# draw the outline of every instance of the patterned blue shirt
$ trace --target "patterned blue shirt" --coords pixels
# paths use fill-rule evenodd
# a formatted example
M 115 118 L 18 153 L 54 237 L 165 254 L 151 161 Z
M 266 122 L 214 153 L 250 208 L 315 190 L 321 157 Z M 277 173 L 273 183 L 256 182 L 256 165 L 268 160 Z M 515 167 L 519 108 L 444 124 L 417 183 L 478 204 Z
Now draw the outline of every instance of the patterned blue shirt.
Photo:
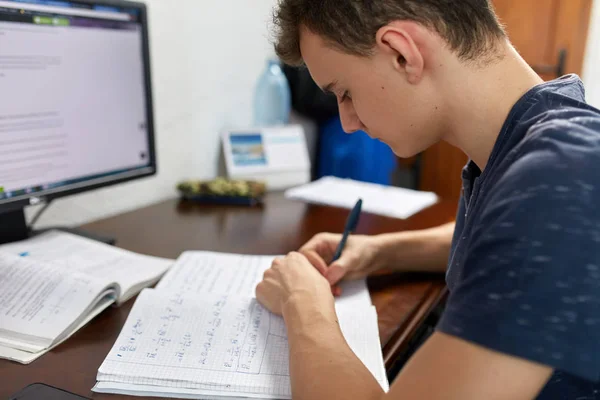
M 538 398 L 575 400 L 600 399 L 600 202 L 600 111 L 586 104 L 583 85 L 578 76 L 571 75 L 534 87 L 515 104 L 504 125 L 483 173 L 471 161 L 463 171 L 463 188 L 447 275 L 447 282 L 451 295 L 437 330 L 497 351 L 549 366 L 556 371 Z

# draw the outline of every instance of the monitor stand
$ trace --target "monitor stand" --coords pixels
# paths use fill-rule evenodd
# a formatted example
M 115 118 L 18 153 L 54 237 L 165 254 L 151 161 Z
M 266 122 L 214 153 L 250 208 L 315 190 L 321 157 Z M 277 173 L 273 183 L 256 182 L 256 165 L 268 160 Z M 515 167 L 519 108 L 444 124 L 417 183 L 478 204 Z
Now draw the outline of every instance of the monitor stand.
M 75 228 L 58 227 L 54 228 L 48 228 L 41 230 L 30 232 L 26 223 L 25 214 L 23 209 L 22 209 L 0 214 L 0 244 L 8 243 L 26 239 L 35 236 L 53 229 L 74 234 L 104 243 L 114 245 L 116 242 L 114 238 L 99 235 L 79 229 Z

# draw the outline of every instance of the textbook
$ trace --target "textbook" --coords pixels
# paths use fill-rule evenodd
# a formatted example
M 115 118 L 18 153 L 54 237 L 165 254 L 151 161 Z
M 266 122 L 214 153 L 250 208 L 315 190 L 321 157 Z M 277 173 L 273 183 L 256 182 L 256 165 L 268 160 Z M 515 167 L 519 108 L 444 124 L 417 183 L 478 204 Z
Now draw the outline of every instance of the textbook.
M 31 239 L 0 246 L 0 357 L 26 364 L 31 362 L 65 340 L 110 305 L 119 305 L 138 293 L 144 288 L 154 285 L 172 264 L 171 260 L 137 254 L 67 233 L 52 231 Z

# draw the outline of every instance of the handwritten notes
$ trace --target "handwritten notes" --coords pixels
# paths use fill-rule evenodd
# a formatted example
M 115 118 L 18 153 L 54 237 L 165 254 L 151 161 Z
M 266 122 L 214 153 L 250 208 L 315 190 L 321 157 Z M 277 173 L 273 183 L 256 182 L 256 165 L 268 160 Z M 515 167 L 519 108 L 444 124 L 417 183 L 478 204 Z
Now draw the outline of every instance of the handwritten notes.
M 211 293 L 232 294 L 250 297 L 254 296 L 256 286 L 262 279 L 264 273 L 271 265 L 276 256 L 266 256 L 244 255 L 196 251 L 183 253 L 171 269 L 161 280 L 157 286 L 158 289 L 180 294 L 204 294 Z M 371 306 L 371 300 L 365 280 L 342 283 L 343 295 L 336 299 L 337 306 L 351 308 Z
M 183 396 L 259 398 L 280 399 L 290 398 L 289 351 L 286 327 L 282 318 L 270 313 L 253 298 L 256 286 L 272 263 L 274 256 L 258 256 L 200 252 L 186 252 L 180 256 L 176 263 L 163 278 L 155 290 L 146 289 L 139 296 L 119 337 L 98 372 L 97 383 L 93 391 L 108 393 L 161 396 Z M 383 365 L 375 310 L 372 306 L 365 280 L 344 284 L 344 296 L 335 301 L 341 328 L 349 345 L 387 391 L 388 386 Z
M 185 252 L 178 259 L 172 270 L 163 277 L 157 287 L 159 289 L 165 289 L 178 293 L 213 293 L 234 294 L 252 297 L 256 286 L 262 279 L 264 271 L 270 267 L 274 258 L 273 256 L 257 256 L 203 252 Z
M 192 297 L 170 296 L 154 291 L 143 291 L 139 313 L 123 330 L 123 334 L 114 349 L 116 359 L 124 361 L 146 362 L 152 360 L 163 365 L 168 365 L 227 372 L 243 372 L 261 374 L 261 363 L 265 350 L 263 338 L 268 339 L 271 327 L 279 333 L 283 320 L 270 314 L 254 300 L 230 299 L 226 294 L 215 299 Z M 193 322 L 188 319 L 193 314 Z
M 172 292 L 146 289 L 139 296 L 119 337 L 98 372 L 98 383 L 108 382 L 194 389 L 203 394 L 215 395 L 220 393 L 230 396 L 263 396 L 281 398 L 290 398 L 289 365 L 287 335 L 283 319 L 270 313 L 253 299 L 241 297 L 234 294 L 176 294 Z M 373 321 L 374 309 L 370 307 L 355 312 L 340 314 L 340 323 L 345 326 L 344 333 L 351 347 L 358 349 L 358 355 L 367 366 L 374 365 L 372 371 L 384 386 L 385 376 L 381 374 L 381 357 L 376 326 L 374 331 L 362 329 L 365 319 Z
M 183 296 L 152 290 L 144 290 L 138 299 L 117 341 L 99 371 L 99 381 L 104 377 L 131 376 L 133 372 L 144 381 L 149 378 L 154 384 L 167 384 L 181 381 L 198 388 L 242 392 L 249 386 L 269 387 L 275 373 L 287 376 L 287 353 L 274 354 L 278 349 L 268 346 L 269 341 L 286 341 L 279 336 L 285 329 L 282 319 L 271 314 L 253 299 L 225 295 L 213 296 Z M 196 381 L 197 376 L 202 376 L 202 383 Z M 273 364 L 279 358 L 281 362 Z

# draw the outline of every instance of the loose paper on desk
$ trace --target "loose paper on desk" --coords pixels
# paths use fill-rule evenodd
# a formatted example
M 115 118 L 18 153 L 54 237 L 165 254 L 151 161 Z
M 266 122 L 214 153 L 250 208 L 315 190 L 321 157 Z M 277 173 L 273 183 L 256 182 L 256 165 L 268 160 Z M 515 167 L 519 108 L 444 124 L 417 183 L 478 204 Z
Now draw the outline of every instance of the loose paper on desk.
M 262 280 L 263 274 L 271 265 L 275 256 L 244 255 L 210 252 L 191 251 L 182 253 L 175 264 L 157 285 L 157 289 L 168 290 L 177 293 L 188 293 L 195 294 L 210 293 L 233 294 L 249 297 L 254 296 L 256 285 Z M 365 279 L 351 282 L 345 282 L 341 285 L 343 293 L 336 301 L 338 308 L 368 307 L 372 305 Z
M 380 185 L 333 177 L 325 177 L 311 183 L 287 190 L 284 195 L 289 198 L 307 202 L 351 209 L 359 198 L 363 199 L 363 211 L 370 213 L 396 218 L 405 219 L 434 204 L 439 200 L 436 193 L 416 191 L 402 188 Z
M 269 399 L 291 399 L 291 389 L 289 371 L 289 349 L 286 329 L 283 319 L 270 313 L 254 299 L 240 297 L 235 294 L 182 294 L 169 291 L 146 289 L 139 296 L 117 341 L 99 369 L 95 391 L 100 392 L 146 395 L 203 398 L 207 396 L 239 397 Z M 347 343 L 384 389 L 388 391 L 388 383 L 384 372 L 375 308 L 371 306 L 352 309 L 337 310 L 339 323 Z

